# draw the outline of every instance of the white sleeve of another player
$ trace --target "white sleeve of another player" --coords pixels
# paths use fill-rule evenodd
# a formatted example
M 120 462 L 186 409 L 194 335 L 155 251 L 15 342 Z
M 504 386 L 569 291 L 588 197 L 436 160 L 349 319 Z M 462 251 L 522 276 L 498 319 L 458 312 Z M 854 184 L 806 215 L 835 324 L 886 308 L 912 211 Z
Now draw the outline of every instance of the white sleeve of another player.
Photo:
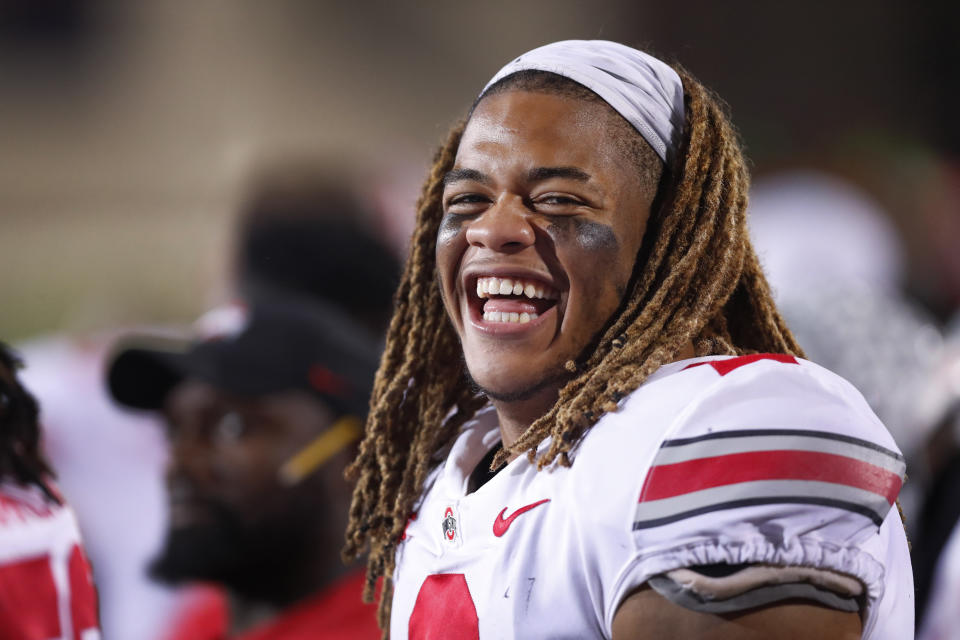
M 890 436 L 860 396 L 847 382 L 815 365 L 803 361 L 793 364 L 760 362 L 720 374 L 706 366 L 694 375 L 702 376 L 704 392 L 681 411 L 667 431 L 648 468 L 638 474 L 632 523 L 633 555 L 620 570 L 606 616 L 608 630 L 621 599 L 654 577 L 682 582 L 685 568 L 721 565 L 752 565 L 765 570 L 743 573 L 739 580 L 766 580 L 766 586 L 777 591 L 777 568 L 782 569 L 781 583 L 804 582 L 806 587 L 857 596 L 866 638 L 893 638 L 882 628 L 912 628 L 912 605 L 906 612 L 911 587 L 899 589 L 888 582 L 892 576 L 909 582 L 909 561 L 902 524 L 893 504 L 904 479 L 904 460 Z M 718 589 L 736 584 L 736 579 L 700 580 L 690 571 L 691 583 Z M 877 624 L 878 615 L 889 618 L 895 614 L 904 619 Z

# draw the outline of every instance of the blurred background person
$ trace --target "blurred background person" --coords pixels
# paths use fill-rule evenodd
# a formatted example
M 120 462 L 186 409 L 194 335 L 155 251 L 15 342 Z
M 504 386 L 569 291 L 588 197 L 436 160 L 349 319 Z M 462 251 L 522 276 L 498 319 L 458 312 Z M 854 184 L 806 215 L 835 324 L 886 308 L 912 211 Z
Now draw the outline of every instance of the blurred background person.
M 22 375 L 41 403 L 40 420 L 43 426 L 43 449 L 58 472 L 58 483 L 74 508 L 94 570 L 100 598 L 101 625 L 105 639 L 150 640 L 165 621 L 176 600 L 170 589 L 146 580 L 146 563 L 161 543 L 166 511 L 162 481 L 167 451 L 161 426 L 154 417 L 121 411 L 109 397 L 104 384 L 105 358 L 121 331 L 113 329 L 75 335 L 61 334 L 38 336 L 17 345 L 29 365 Z M 153 331 L 176 335 L 172 328 L 156 327 Z
M 260 169 L 251 180 L 236 223 L 232 270 L 233 289 L 238 296 L 247 300 L 288 293 L 325 301 L 336 306 L 377 336 L 383 336 L 389 322 L 393 295 L 399 280 L 399 263 L 394 251 L 379 233 L 379 209 L 361 194 L 358 176 L 335 167 L 332 160 L 293 157 L 277 161 Z
M 380 349 L 375 338 L 336 310 L 311 301 L 273 296 L 269 302 L 254 303 L 249 309 L 239 305 L 213 310 L 198 322 L 199 337 L 186 350 L 170 345 L 137 346 L 132 340 L 120 349 L 108 372 L 112 396 L 130 408 L 163 412 L 172 451 L 167 477 L 171 515 L 164 544 L 151 566 L 151 574 L 159 580 L 176 585 L 202 580 L 222 585 L 230 591 L 229 636 L 248 639 L 379 638 L 373 607 L 360 602 L 364 578 L 359 568 L 344 568 L 340 556 L 351 492 L 343 475 L 360 435 Z M 225 638 L 227 629 L 217 629 L 195 609 L 171 630 L 171 638 Z
M 163 478 L 168 456 L 163 426 L 154 414 L 119 409 L 104 386 L 105 367 L 116 342 L 133 327 L 69 334 L 40 335 L 19 345 L 32 365 L 24 375 L 43 403 L 42 420 L 46 429 L 44 448 L 59 470 L 62 488 L 73 501 L 98 576 L 104 636 L 121 640 L 151 640 L 163 634 L 171 617 L 190 611 L 213 618 L 213 627 L 221 626 L 225 604 L 221 591 L 206 589 L 171 590 L 168 586 L 147 579 L 147 564 L 161 546 L 168 516 Z M 371 343 L 378 343 L 388 320 L 399 266 L 390 247 L 369 230 L 376 222 L 375 208 L 352 191 L 356 178 L 320 158 L 299 156 L 270 162 L 254 171 L 238 205 L 227 281 L 209 296 L 222 300 L 240 296 L 253 301 L 295 295 L 324 302 L 370 333 Z M 138 329 L 179 341 L 189 338 L 190 328 L 173 324 L 147 324 Z
M 19 640 L 47 640 L 54 638 L 81 640 L 96 640 L 100 638 L 97 611 L 97 597 L 75 517 L 53 483 L 53 472 L 39 450 L 40 433 L 37 402 L 20 382 L 16 372 L 23 364 L 5 344 L 0 343 L 0 637 Z

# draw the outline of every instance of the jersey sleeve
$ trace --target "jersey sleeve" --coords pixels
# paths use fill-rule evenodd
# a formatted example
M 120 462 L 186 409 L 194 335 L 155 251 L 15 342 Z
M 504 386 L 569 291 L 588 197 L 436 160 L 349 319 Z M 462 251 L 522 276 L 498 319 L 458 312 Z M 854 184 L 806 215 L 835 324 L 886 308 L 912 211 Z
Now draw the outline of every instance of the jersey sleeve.
M 73 512 L 68 506 L 54 503 L 37 487 L 17 485 L 10 482 L 0 482 L 0 637 L 26 640 L 56 638 L 75 640 L 100 640 L 96 595 L 90 565 L 84 552 Z
M 634 554 L 620 571 L 606 616 L 609 625 L 622 598 L 641 585 L 680 569 L 712 565 L 743 565 L 820 570 L 856 580 L 863 587 L 861 615 L 864 621 L 864 638 L 875 623 L 877 604 L 884 597 L 886 565 L 891 561 L 890 545 L 906 544 L 901 520 L 893 506 L 904 479 L 905 463 L 891 437 L 856 390 L 842 379 L 813 364 L 781 356 L 777 360 L 739 359 L 696 363 L 697 370 L 678 373 L 695 378 L 700 391 L 676 415 L 636 479 L 630 526 Z

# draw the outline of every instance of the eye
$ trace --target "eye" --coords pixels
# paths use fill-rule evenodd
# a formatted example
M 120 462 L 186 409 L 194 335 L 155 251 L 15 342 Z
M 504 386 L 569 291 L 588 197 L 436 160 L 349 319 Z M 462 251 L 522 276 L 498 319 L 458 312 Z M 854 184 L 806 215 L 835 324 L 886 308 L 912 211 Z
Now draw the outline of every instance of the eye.
M 544 196 L 538 199 L 538 202 L 544 204 L 580 204 L 580 202 L 572 197 L 564 195 L 554 194 Z
M 445 200 L 444 209 L 445 213 L 462 215 L 476 213 L 482 210 L 489 202 L 489 198 L 483 194 L 477 193 L 461 193 L 450 196 Z
M 214 432 L 215 439 L 219 442 L 235 442 L 241 438 L 247 431 L 247 422 L 243 415 L 236 411 L 226 411 L 217 423 Z
M 587 204 L 581 199 L 568 193 L 558 193 L 553 192 L 539 195 L 532 199 L 533 208 L 543 212 L 553 214 L 576 213 Z

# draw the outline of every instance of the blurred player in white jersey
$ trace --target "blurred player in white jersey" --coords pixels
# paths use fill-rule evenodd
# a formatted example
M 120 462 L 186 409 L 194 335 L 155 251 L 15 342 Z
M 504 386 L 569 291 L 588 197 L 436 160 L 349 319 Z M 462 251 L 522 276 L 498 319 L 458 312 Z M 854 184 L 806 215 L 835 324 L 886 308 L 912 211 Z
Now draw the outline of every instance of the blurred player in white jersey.
M 352 471 L 358 480 L 347 535 L 347 557 L 369 550 L 367 596 L 382 575 L 381 623 L 393 638 L 906 638 L 913 630 L 912 584 L 905 533 L 895 503 L 904 475 L 903 456 L 858 392 L 844 380 L 804 359 L 777 310 L 749 240 L 744 216 L 749 178 L 738 140 L 720 102 L 691 76 L 637 50 L 606 41 L 566 41 L 529 51 L 497 73 L 439 151 L 423 190 L 411 250 L 371 404 L 366 436 Z
M 52 482 L 52 472 L 40 453 L 40 435 L 37 403 L 17 378 L 15 371 L 22 364 L 5 345 L 0 342 L 0 638 L 23 640 L 96 640 L 100 637 L 97 612 L 97 601 L 89 564 L 83 549 L 75 517 Z

